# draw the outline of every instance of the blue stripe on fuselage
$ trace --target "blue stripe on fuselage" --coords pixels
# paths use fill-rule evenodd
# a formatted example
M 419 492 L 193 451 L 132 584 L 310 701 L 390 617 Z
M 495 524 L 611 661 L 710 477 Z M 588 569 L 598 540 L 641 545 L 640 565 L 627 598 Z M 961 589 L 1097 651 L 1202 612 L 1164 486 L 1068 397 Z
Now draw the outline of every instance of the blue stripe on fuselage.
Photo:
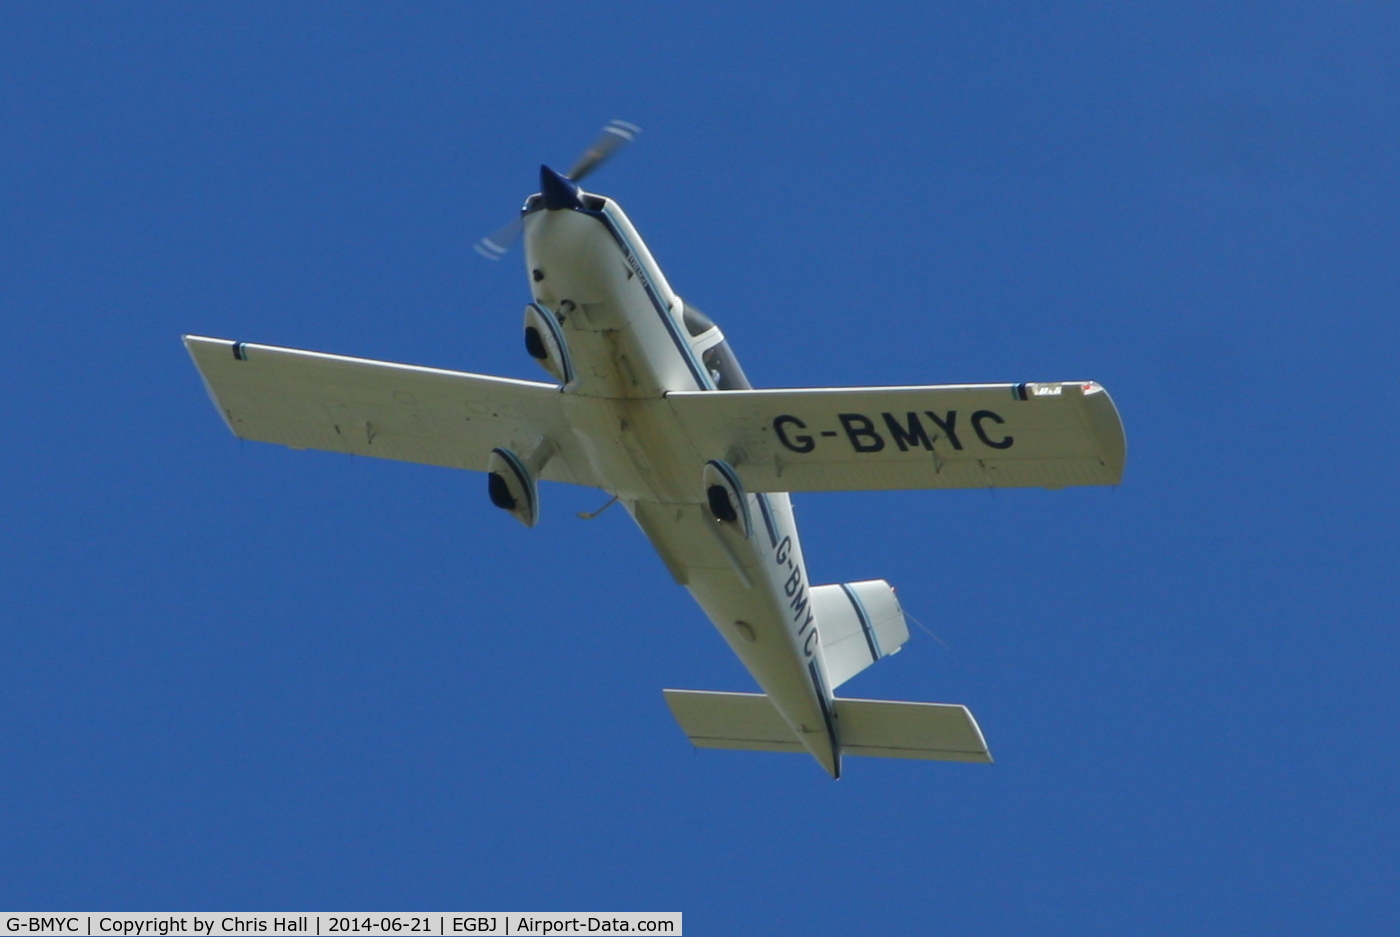
M 758 493 L 756 496 L 769 538 L 771 547 L 776 549 L 779 540 L 775 523 L 767 496 L 763 493 Z
M 656 291 L 651 276 L 621 229 L 606 211 L 587 209 L 576 209 L 579 213 L 594 217 L 602 221 L 624 253 L 630 268 L 636 273 L 654 308 L 662 321 L 700 389 L 711 390 L 717 389 L 714 382 L 696 357 L 688 341 L 682 333 L 669 308 Z
M 830 696 L 827 692 L 816 659 L 812 659 L 808 665 L 809 676 L 816 694 L 832 749 L 834 772 L 834 777 L 839 778 L 841 770 L 841 750 L 835 716 L 832 710 Z

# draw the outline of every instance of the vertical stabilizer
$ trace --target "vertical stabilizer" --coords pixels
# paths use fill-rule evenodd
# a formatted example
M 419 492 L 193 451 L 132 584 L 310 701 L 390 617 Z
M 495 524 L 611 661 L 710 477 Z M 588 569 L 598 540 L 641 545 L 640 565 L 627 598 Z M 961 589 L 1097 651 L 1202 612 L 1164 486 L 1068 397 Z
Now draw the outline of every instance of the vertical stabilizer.
M 897 652 L 908 639 L 909 633 L 902 610 L 892 587 L 884 579 L 843 584 L 815 586 L 811 591 L 811 601 L 815 613 L 827 676 L 833 690 L 883 657 Z

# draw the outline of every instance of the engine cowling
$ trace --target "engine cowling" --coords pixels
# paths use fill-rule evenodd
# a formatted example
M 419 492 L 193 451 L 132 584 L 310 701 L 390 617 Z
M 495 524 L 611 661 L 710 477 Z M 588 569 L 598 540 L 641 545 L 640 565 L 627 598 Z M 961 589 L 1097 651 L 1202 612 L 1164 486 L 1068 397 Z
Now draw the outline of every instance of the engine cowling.
M 567 384 L 572 380 L 573 371 L 567 344 L 559 320 L 552 312 L 532 302 L 525 307 L 524 318 L 524 338 L 527 352 L 552 376 L 562 384 Z
M 747 539 L 752 535 L 752 517 L 746 493 L 733 467 L 723 460 L 709 460 L 702 471 L 702 481 L 709 510 L 716 521 L 733 529 Z
M 504 448 L 492 449 L 488 464 L 488 495 L 494 505 L 508 512 L 527 527 L 535 527 L 539 516 L 538 488 L 535 475 L 523 460 L 512 451 Z

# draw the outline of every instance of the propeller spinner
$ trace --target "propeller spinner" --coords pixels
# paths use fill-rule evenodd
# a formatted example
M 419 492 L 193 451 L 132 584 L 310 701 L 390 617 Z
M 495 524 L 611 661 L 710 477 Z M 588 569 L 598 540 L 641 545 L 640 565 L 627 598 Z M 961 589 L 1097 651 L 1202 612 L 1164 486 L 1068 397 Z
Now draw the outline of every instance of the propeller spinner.
M 625 145 L 633 141 L 642 130 L 637 125 L 621 120 L 611 120 L 579 158 L 567 174 L 560 174 L 546 166 L 541 166 L 541 189 L 548 208 L 578 207 L 578 182 L 595 171 Z M 511 249 L 523 232 L 523 215 L 475 243 L 474 250 L 486 259 L 497 261 Z

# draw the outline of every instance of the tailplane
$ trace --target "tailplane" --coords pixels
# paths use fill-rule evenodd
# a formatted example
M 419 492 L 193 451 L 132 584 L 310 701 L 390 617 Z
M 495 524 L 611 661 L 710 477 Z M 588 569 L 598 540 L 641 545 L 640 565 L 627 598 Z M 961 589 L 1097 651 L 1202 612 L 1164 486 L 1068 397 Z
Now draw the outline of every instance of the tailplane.
M 992 759 L 978 724 L 965 705 L 837 698 L 833 701 L 843 755 L 991 763 Z M 764 751 L 797 752 L 806 751 L 765 694 L 666 689 L 664 694 L 674 717 L 696 747 Z

